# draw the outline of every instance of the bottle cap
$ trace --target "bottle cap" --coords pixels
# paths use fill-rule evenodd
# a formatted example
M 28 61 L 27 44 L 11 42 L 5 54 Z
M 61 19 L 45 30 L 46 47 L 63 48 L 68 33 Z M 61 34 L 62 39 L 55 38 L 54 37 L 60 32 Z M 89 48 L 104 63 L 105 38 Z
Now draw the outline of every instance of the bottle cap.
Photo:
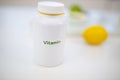
M 64 4 L 62 3 L 49 1 L 41 1 L 43 2 L 38 2 L 38 11 L 42 13 L 49 14 L 63 14 L 65 12 L 64 9 Z

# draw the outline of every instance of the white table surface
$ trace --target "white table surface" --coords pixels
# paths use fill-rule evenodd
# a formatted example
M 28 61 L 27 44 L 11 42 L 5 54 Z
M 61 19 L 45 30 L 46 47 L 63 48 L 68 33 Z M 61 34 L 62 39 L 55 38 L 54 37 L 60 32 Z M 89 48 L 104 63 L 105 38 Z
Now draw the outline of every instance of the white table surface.
M 103 45 L 97 46 L 91 46 L 85 43 L 83 39 L 79 38 L 67 37 L 65 47 L 65 59 L 63 64 L 59 66 L 56 67 L 48 68 L 36 65 L 33 62 L 33 54 L 34 56 L 33 49 L 33 43 L 30 31 L 29 21 L 33 15 L 35 10 L 31 8 L 19 7 L 9 7 L 11 8 L 5 7 L 1 7 L 0 10 L 0 80 L 120 80 L 120 37 L 118 36 L 109 37 L 109 38 Z

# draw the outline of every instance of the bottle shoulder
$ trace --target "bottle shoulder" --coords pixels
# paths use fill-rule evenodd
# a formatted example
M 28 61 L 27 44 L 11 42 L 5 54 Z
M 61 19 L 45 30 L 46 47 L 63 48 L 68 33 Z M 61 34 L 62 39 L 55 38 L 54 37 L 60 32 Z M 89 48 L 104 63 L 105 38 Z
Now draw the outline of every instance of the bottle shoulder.
M 62 24 L 66 22 L 66 20 L 65 16 L 48 16 L 38 15 L 36 16 L 36 20 L 38 23 L 47 24 Z

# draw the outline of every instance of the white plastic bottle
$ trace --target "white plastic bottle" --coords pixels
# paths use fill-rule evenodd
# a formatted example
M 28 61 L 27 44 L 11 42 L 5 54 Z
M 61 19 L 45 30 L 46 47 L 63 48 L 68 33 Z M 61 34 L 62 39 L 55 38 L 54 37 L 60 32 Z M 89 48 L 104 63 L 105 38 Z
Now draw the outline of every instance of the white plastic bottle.
M 38 5 L 38 15 L 37 19 L 36 24 L 33 29 L 34 39 L 34 52 L 35 56 L 34 58 L 36 63 L 43 66 L 56 66 L 62 63 L 63 61 L 64 53 L 63 55 L 64 51 L 64 44 L 65 36 L 66 22 L 65 17 L 64 4 L 56 2 L 46 1 L 42 1 L 44 2 L 39 2 Z

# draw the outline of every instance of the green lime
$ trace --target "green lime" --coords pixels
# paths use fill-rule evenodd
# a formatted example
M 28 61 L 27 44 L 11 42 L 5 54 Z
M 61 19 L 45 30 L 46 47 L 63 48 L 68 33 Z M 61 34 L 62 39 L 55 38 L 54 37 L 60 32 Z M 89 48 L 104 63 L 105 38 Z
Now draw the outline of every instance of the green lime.
M 70 8 L 70 11 L 73 12 L 83 12 L 83 10 L 81 6 L 76 5 L 72 5 Z

